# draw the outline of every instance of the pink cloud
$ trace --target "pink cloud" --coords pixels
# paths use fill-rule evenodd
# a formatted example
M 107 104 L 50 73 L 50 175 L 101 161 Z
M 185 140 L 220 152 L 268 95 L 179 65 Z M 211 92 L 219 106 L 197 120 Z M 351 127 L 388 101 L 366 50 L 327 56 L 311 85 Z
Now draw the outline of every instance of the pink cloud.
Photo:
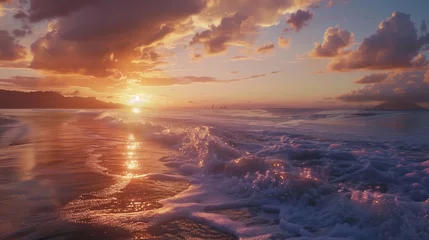
M 367 38 L 361 43 L 357 49 L 352 51 L 346 55 L 335 58 L 330 65 L 330 69 L 337 71 L 346 71 L 358 69 L 388 69 L 411 68 L 420 67 L 428 63 L 423 55 L 419 55 L 419 51 L 421 51 L 425 45 L 429 44 L 429 34 L 419 37 L 416 29 L 408 14 L 399 12 L 395 12 L 388 19 L 380 23 L 376 33 Z
M 356 81 L 355 82 L 355 83 L 360 84 L 367 84 L 380 83 L 387 79 L 388 75 L 389 74 L 383 73 L 378 73 L 376 74 L 372 74 L 364 77 Z
M 344 49 L 352 45 L 354 41 L 354 35 L 348 31 L 335 27 L 329 27 L 324 34 L 324 41 L 320 44 L 316 42 L 315 48 L 311 51 L 310 55 L 314 57 L 336 57 L 342 54 Z
M 385 78 L 383 80 L 383 75 L 368 77 L 367 80 L 371 79 L 376 80 L 360 89 L 352 91 L 346 94 L 340 96 L 337 98 L 344 101 L 355 102 L 380 101 L 400 100 L 409 102 L 424 103 L 429 103 L 429 82 L 425 81 L 427 73 L 426 71 L 418 70 L 418 71 L 391 73 L 386 74 Z

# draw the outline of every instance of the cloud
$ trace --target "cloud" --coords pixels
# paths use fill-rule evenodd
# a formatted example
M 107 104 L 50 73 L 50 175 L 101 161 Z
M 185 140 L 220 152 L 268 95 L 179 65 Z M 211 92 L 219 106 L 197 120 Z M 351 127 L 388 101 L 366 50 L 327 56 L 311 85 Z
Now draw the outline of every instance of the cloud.
M 20 28 L 22 29 L 14 29 L 12 33 L 13 33 L 13 35 L 17 38 L 22 38 L 32 33 L 32 31 L 31 27 L 25 24 Z
M 298 8 L 306 8 L 311 6 L 320 2 L 320 0 L 250 0 L 230 1 L 216 0 L 214 1 L 210 1 L 210 7 L 206 8 L 198 17 L 204 20 L 210 20 L 212 21 L 217 18 L 221 19 L 236 13 L 247 18 L 252 18 L 254 23 L 258 26 L 266 27 L 278 24 L 279 18 L 285 14 L 293 11 Z
M 71 1 L 65 0 L 30 0 L 30 4 L 29 15 L 31 21 L 36 22 L 43 20 L 47 20 L 59 17 L 66 17 L 72 13 L 77 11 L 82 8 L 100 3 L 100 0 L 75 0 Z
M 372 74 L 364 77 L 356 81 L 355 82 L 355 83 L 360 84 L 367 84 L 380 83 L 387 79 L 388 75 L 387 73 L 375 73 L 377 74 Z
M 12 16 L 16 19 L 28 19 L 29 17 L 28 13 L 26 13 L 26 12 L 22 10 L 19 10 Z
M 329 27 L 324 34 L 324 39 L 322 43 L 316 43 L 314 49 L 310 52 L 310 56 L 317 57 L 336 57 L 342 54 L 344 49 L 352 45 L 354 41 L 354 35 L 348 31 L 335 27 Z
M 0 67 L 3 68 L 29 68 L 30 62 L 26 60 L 22 59 L 23 60 L 12 61 L 4 60 L 0 60 Z
M 322 8 L 321 7 L 320 3 L 314 3 L 310 5 L 309 8 L 316 9 Z
M 148 47 L 152 47 L 172 36 L 183 34 L 189 30 L 190 18 L 201 11 L 206 7 L 206 0 L 165 0 L 161 1 L 155 0 L 147 0 L 143 1 L 137 0 L 120 1 L 112 0 L 79 0 L 75 1 L 63 0 L 32 0 L 29 12 L 29 19 L 36 22 L 48 19 L 56 19 L 50 25 L 50 31 L 33 43 L 31 47 L 34 57 L 32 68 L 61 73 L 76 73 L 101 77 L 110 76 L 116 72 L 120 72 L 126 76 L 128 72 L 143 71 L 154 66 L 134 61 L 139 59 L 142 54 L 141 50 Z
M 291 29 L 287 29 L 286 31 L 291 30 L 295 30 L 296 32 L 300 31 L 303 27 L 307 25 L 310 20 L 312 19 L 314 14 L 311 11 L 307 10 L 307 11 L 299 9 L 297 12 L 291 14 L 289 18 L 286 22 L 291 26 Z
M 416 29 L 408 14 L 397 12 L 393 12 L 392 16 L 386 20 L 381 22 L 375 34 L 365 39 L 357 49 L 352 51 L 346 55 L 335 58 L 330 65 L 330 69 L 337 71 L 346 71 L 358 69 L 395 69 L 421 67 L 423 55 L 419 57 L 419 51 L 423 50 L 425 45 L 429 44 L 429 34 L 419 37 Z
M 81 94 L 79 90 L 74 90 L 76 91 L 64 93 L 63 95 L 68 96 L 79 96 Z
M 193 35 L 190 41 L 191 45 L 200 44 L 204 46 L 205 55 L 212 55 L 224 53 L 231 46 L 242 46 L 251 47 L 260 29 L 277 24 L 281 16 L 300 7 L 305 8 L 320 0 L 251 0 L 229 1 L 207 0 L 126 0 L 29 0 L 28 5 L 16 11 L 14 17 L 23 23 L 48 23 L 48 32 L 34 41 L 30 48 L 33 56 L 30 68 L 56 74 L 78 74 L 99 77 L 121 76 L 128 77 L 136 72 L 150 71 L 166 63 L 163 59 L 162 48 L 174 48 L 180 39 L 184 43 L 183 36 L 191 36 L 195 29 L 205 29 Z M 22 37 L 32 32 L 21 29 L 15 29 L 14 33 L 16 37 Z
M 232 81 L 230 80 L 219 80 L 213 77 L 203 76 L 185 76 L 183 77 L 169 77 L 147 78 L 143 78 L 138 81 L 139 84 L 143 86 L 163 86 L 180 85 L 184 85 L 196 83 L 224 83 Z
M 325 6 L 327 8 L 332 7 L 334 5 L 334 1 L 333 0 L 329 0 Z
M 203 55 L 201 54 L 193 53 L 192 56 L 192 61 L 199 61 L 202 57 L 203 59 Z
M 280 71 L 273 71 L 268 73 L 257 74 L 245 77 L 222 80 L 213 77 L 203 76 L 194 76 L 172 77 L 167 77 L 147 78 L 143 78 L 138 80 L 138 84 L 145 86 L 163 86 L 180 85 L 184 85 L 196 83 L 228 83 L 240 81 L 247 80 L 255 79 L 263 77 L 280 73 Z
M 17 43 L 17 42 L 14 37 L 12 37 L 9 33 L 9 32 L 2 30 L 0 30 L 0 61 L 14 61 L 19 60 L 25 58 L 27 53 L 25 47 Z
M 248 60 L 260 60 L 262 59 L 252 57 L 250 56 L 236 55 L 238 56 L 234 56 L 228 61 L 233 61 Z
M 291 40 L 291 38 L 289 38 L 279 37 L 278 41 L 277 43 L 279 47 L 284 48 L 289 48 Z
M 4 79 L 0 79 L 0 86 L 5 85 L 9 86 L 9 89 L 42 90 L 67 90 L 71 87 L 83 87 L 91 89 L 95 91 L 108 91 L 109 88 L 113 87 L 117 87 L 121 82 L 117 80 L 110 78 L 98 78 L 83 76 L 77 76 L 72 75 L 68 76 L 53 76 L 37 77 L 19 76 L 15 76 L 8 78 Z
M 272 44 L 266 44 L 256 49 L 258 50 L 255 50 L 259 53 L 266 54 L 264 53 L 269 53 L 273 51 L 275 47 L 275 44 L 271 43 Z
M 190 43 L 191 45 L 200 44 L 204 46 L 206 54 L 213 55 L 225 53 L 230 46 L 250 46 L 256 37 L 260 28 L 271 26 L 278 23 L 279 17 L 299 7 L 308 7 L 319 0 L 302 1 L 288 0 L 241 0 L 239 1 L 211 1 L 211 6 L 205 9 L 198 17 L 199 20 L 204 20 L 210 22 L 218 18 L 220 19 L 219 24 L 211 24 L 209 29 L 195 34 Z
M 217 26 L 213 26 L 208 30 L 195 34 L 190 43 L 192 45 L 199 44 L 203 44 L 206 54 L 210 55 L 214 55 L 218 54 L 223 53 L 227 50 L 229 46 L 234 45 L 248 45 L 248 43 L 251 39 L 251 32 L 255 32 L 256 30 L 254 26 L 248 22 L 248 17 L 240 15 L 237 12 L 235 15 L 228 17 L 222 19 L 221 23 Z
M 401 100 L 419 103 L 429 103 L 429 82 L 425 82 L 425 77 L 428 73 L 422 70 L 417 71 L 399 72 L 395 72 L 387 74 L 386 78 L 377 83 L 366 85 L 361 89 L 352 91 L 346 94 L 340 96 L 337 98 L 344 101 L 353 102 L 383 101 L 396 100 Z
M 3 12 L 4 9 L 3 6 L 4 5 L 2 4 L 7 2 L 7 0 L 0 0 L 0 16 L 1 18 L 4 14 L 4 10 Z
M 154 48 L 156 47 L 146 47 L 141 50 L 140 63 L 145 63 L 148 65 L 154 65 L 164 64 L 165 62 L 166 61 L 162 61 L 168 56 L 165 54 L 163 54 L 159 52 Z

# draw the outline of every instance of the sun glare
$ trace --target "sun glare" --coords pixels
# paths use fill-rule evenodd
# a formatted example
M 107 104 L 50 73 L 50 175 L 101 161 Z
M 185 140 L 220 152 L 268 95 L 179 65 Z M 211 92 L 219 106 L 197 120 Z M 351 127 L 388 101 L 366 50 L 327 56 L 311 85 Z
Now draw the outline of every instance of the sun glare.
M 136 113 L 137 114 L 141 112 L 139 108 L 134 108 L 132 109 L 133 113 Z

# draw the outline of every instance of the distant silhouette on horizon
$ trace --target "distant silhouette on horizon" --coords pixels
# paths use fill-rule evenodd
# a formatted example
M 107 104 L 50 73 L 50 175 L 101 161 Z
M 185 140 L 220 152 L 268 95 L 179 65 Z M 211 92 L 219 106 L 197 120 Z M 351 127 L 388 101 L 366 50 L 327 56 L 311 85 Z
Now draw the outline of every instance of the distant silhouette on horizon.
M 3 90 L 0 89 L 0 109 L 35 109 L 39 108 L 64 109 L 112 109 L 123 108 L 125 105 L 109 102 L 109 103 L 98 100 L 94 97 L 66 97 L 61 94 L 56 92 L 44 91 L 26 92 Z

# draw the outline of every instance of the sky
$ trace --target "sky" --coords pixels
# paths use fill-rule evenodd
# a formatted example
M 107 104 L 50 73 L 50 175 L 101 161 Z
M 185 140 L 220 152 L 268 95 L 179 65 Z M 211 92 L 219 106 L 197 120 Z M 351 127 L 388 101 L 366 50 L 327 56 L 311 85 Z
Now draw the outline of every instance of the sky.
M 145 106 L 153 108 L 203 108 L 224 105 L 231 107 L 302 107 L 325 108 L 358 107 L 391 100 L 406 100 L 429 106 L 429 35 L 426 23 L 429 23 L 429 0 L 172 0 L 0 0 L 0 89 L 24 91 L 56 91 L 68 96 L 95 97 L 103 101 L 130 104 L 137 96 Z

